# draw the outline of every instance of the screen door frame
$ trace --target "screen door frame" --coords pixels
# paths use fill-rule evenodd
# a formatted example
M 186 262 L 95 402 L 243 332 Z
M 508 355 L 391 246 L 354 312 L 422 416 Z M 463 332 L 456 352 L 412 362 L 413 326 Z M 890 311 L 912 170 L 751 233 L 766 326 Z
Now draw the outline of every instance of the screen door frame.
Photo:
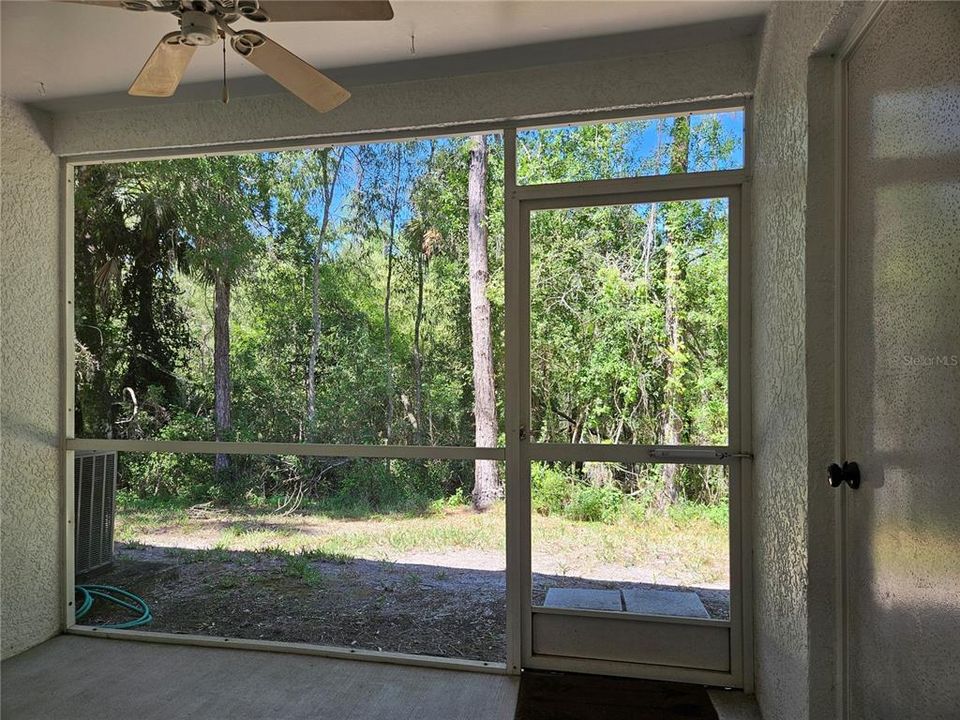
M 747 172 L 739 170 L 608 180 L 517 186 L 515 174 L 516 135 L 508 129 L 505 136 L 506 254 L 507 451 L 508 617 L 518 623 L 519 661 L 522 668 L 619 675 L 751 688 L 752 679 L 749 522 L 750 491 L 749 300 L 750 280 L 746 236 Z M 543 444 L 530 441 L 530 215 L 537 210 L 635 204 L 699 199 L 727 199 L 729 224 L 728 301 L 728 444 L 724 446 L 687 446 Z M 531 600 L 532 583 L 530 469 L 531 461 L 595 462 L 722 464 L 729 468 L 730 496 L 730 620 L 700 619 L 533 606 Z

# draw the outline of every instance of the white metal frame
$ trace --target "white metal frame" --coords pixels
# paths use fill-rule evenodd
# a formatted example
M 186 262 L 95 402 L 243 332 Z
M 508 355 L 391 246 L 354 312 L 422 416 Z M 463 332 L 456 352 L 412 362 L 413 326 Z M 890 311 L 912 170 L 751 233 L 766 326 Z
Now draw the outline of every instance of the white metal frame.
M 529 324 L 527 314 L 515 315 L 529 268 L 523 263 L 520 202 L 530 207 L 557 197 L 597 202 L 614 195 L 644 193 L 644 197 L 717 197 L 719 189 L 731 193 L 730 224 L 741 244 L 740 253 L 731 253 L 731 278 L 736 278 L 740 287 L 731 286 L 731 354 L 731 366 L 740 368 L 739 377 L 730 377 L 730 409 L 737 408 L 737 424 L 731 424 L 730 447 L 686 447 L 688 462 L 729 464 L 740 469 L 736 501 L 731 493 L 731 525 L 740 529 L 731 540 L 731 600 L 740 609 L 728 624 L 738 636 L 730 673 L 713 673 L 647 665 L 633 667 L 599 661 L 573 663 L 579 671 L 621 674 L 752 688 L 751 592 L 749 523 L 740 522 L 750 509 L 749 336 L 749 251 L 747 215 L 752 112 L 750 96 L 735 96 L 724 99 L 467 124 L 393 132 L 352 134 L 168 149 L 69 156 L 61 158 L 63 218 L 61 224 L 62 350 L 61 387 L 63 414 L 61 429 L 64 505 L 64 628 L 66 632 L 132 640 L 295 653 L 495 673 L 519 674 L 523 668 L 530 610 L 530 459 L 566 458 L 570 451 L 564 446 L 520 443 L 521 428 L 529 427 L 529 402 L 521 402 L 528 355 Z M 480 132 L 504 134 L 505 296 L 508 316 L 505 325 L 505 413 L 506 447 L 398 446 L 77 439 L 74 430 L 74 180 L 76 168 L 82 165 L 191 156 L 266 151 L 469 134 Z M 293 643 L 93 628 L 76 624 L 74 603 L 73 456 L 77 450 L 114 450 L 120 452 L 218 453 L 258 455 L 283 454 L 324 457 L 471 460 L 491 459 L 505 461 L 507 516 L 506 542 L 507 582 L 506 663 L 488 662 Z M 744 170 L 544 185 L 518 186 L 516 180 L 516 131 L 521 128 L 670 116 L 685 113 L 739 110 L 745 110 Z M 676 448 L 661 446 L 632 446 L 617 453 L 617 459 L 637 458 L 637 462 L 682 462 Z M 605 446 L 585 449 L 589 459 L 609 457 Z M 697 624 L 702 621 L 671 619 L 676 624 Z M 570 669 L 565 661 L 557 660 L 555 669 Z
M 743 170 L 515 187 L 506 189 L 508 222 L 515 232 L 516 247 L 507 246 L 516 272 L 507 276 L 508 331 L 513 326 L 515 342 L 507 342 L 507 376 L 514 384 L 509 394 L 515 398 L 515 423 L 507 434 L 508 459 L 517 467 L 510 476 L 514 485 L 509 514 L 515 525 L 519 551 L 510 570 L 510 584 L 520 595 L 510 607 L 521 606 L 521 667 L 614 674 L 752 688 L 752 659 L 749 615 L 752 611 L 746 586 L 750 579 L 750 546 L 744 535 L 750 500 L 749 346 L 749 258 L 743 197 L 748 191 L 748 169 Z M 728 446 L 565 445 L 532 443 L 529 438 L 530 416 L 529 356 L 530 338 L 530 213 L 536 210 L 714 198 L 727 198 L 729 215 L 728 320 L 729 353 Z M 534 460 L 555 461 L 614 461 L 636 463 L 686 462 L 700 464 L 724 464 L 729 467 L 731 508 L 730 528 L 731 618 L 726 621 L 632 615 L 620 613 L 538 607 L 531 604 L 530 489 L 530 462 Z M 678 626 L 702 627 L 705 631 L 698 642 L 709 643 L 716 627 L 728 629 L 729 668 L 722 671 L 644 663 L 537 654 L 534 650 L 536 616 L 561 616 L 559 633 L 573 633 L 592 619 L 605 618 L 624 630 L 641 624 L 651 636 Z

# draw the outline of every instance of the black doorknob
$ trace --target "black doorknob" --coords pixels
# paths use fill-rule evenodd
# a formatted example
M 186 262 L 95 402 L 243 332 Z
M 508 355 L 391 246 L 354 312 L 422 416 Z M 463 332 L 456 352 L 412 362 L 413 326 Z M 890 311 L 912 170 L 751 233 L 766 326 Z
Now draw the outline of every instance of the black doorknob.
M 836 463 L 831 463 L 827 469 L 827 474 L 829 485 L 833 488 L 839 487 L 843 481 L 843 470 L 841 466 Z
M 844 462 L 842 466 L 835 463 L 830 464 L 827 469 L 828 482 L 831 487 L 836 488 L 845 483 L 852 489 L 857 489 L 860 485 L 860 473 L 858 463 L 851 461 L 849 462 Z
M 842 467 L 843 473 L 843 479 L 850 488 L 856 490 L 860 485 L 860 472 L 858 464 L 853 461 L 848 462 L 844 462 Z

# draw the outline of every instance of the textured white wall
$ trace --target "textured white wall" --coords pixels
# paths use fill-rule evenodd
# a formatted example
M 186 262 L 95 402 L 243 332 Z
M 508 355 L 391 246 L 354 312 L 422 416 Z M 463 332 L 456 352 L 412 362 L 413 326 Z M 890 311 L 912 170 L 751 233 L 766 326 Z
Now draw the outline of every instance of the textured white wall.
M 809 554 L 808 549 L 808 485 L 813 469 L 809 466 L 805 256 L 808 167 L 808 60 L 841 9 L 840 3 L 787 3 L 776 3 L 767 19 L 762 40 L 754 107 L 753 284 L 753 344 L 754 510 L 755 658 L 757 699 L 767 720 L 801 720 L 809 716 L 810 640 L 808 629 Z M 816 413 L 823 414 L 822 393 L 817 393 Z
M 0 244 L 0 456 L 0 537 L 0 565 L 2 569 L 0 600 L 0 639 L 3 657 L 11 656 L 57 633 L 61 625 L 61 489 L 59 451 L 59 262 L 58 161 L 47 145 L 51 127 L 50 118 L 28 112 L 23 106 L 3 98 L 0 120 L 0 179 L 2 240 Z
M 57 114 L 55 122 L 55 151 L 61 155 L 189 147 L 354 133 L 397 130 L 613 108 L 732 96 L 752 92 L 756 71 L 756 41 L 752 36 L 692 48 L 614 58 L 531 67 L 522 69 L 354 87 L 351 101 L 321 116 L 287 93 L 239 98 L 225 106 L 215 99 L 205 102 L 154 101 L 118 109 Z

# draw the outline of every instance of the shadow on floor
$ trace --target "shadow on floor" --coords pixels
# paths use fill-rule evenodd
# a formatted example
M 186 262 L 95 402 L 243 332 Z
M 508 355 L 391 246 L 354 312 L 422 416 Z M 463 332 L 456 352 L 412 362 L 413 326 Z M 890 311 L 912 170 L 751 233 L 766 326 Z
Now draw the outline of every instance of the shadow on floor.
M 705 688 L 701 686 L 624 678 L 577 674 L 524 671 L 521 680 L 515 720 L 719 720 Z
M 506 592 L 504 571 L 379 561 L 319 555 L 293 555 L 276 552 L 246 552 L 217 549 L 189 550 L 143 545 L 118 546 L 115 565 L 94 575 L 78 578 L 78 582 L 115 585 L 143 597 L 153 610 L 153 623 L 139 629 L 175 633 L 307 643 L 499 662 L 505 660 Z M 533 578 L 534 603 L 540 603 L 549 588 L 616 589 L 675 589 L 665 585 L 598 581 L 575 577 L 537 574 Z M 713 617 L 727 617 L 729 595 L 724 591 L 692 587 Z M 82 622 L 91 625 L 128 620 L 126 612 L 98 603 Z

